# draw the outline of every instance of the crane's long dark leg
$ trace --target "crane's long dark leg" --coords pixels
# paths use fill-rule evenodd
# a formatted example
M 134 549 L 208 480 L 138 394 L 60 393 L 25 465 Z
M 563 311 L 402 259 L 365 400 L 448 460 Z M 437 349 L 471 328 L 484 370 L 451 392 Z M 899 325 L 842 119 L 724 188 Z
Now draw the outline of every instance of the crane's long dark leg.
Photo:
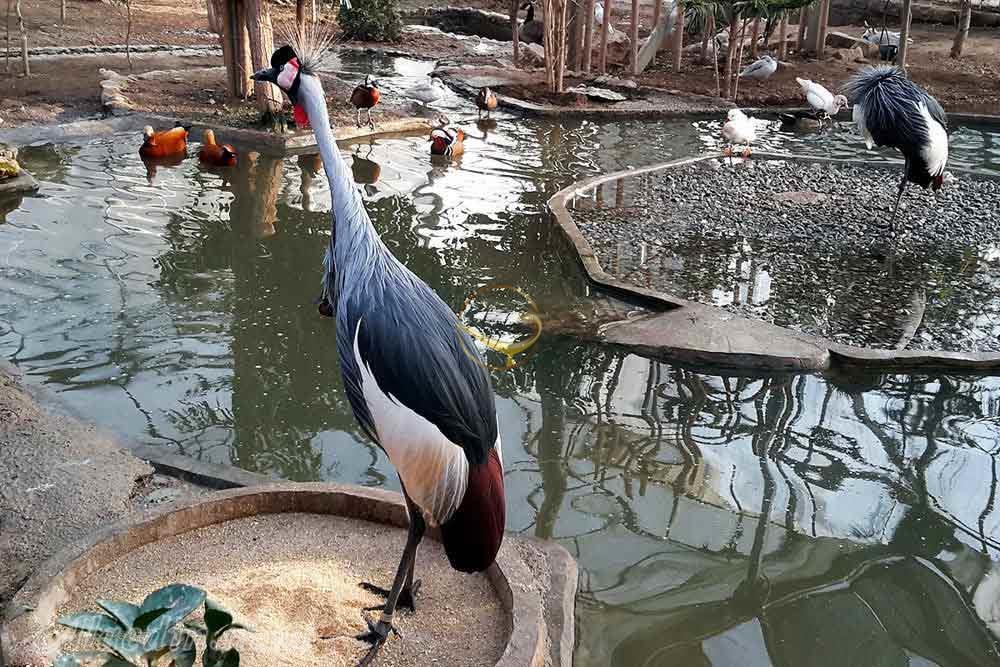
M 413 587 L 419 585 L 412 582 L 413 570 L 417 548 L 424 534 L 426 526 L 422 513 L 409 498 L 404 487 L 403 492 L 407 503 L 410 523 L 405 547 L 391 588 L 388 592 L 386 603 L 382 608 L 381 616 L 377 622 L 372 622 L 369 618 L 365 617 L 369 630 L 356 638 L 371 643 L 371 647 L 357 667 L 365 667 L 371 664 L 392 631 L 398 633 L 392 624 L 392 619 L 404 588 L 408 588 L 411 598 L 415 591 Z
M 894 234 L 895 230 L 894 223 L 900 204 L 902 196 L 906 187 L 907 183 L 905 172 L 903 178 L 899 184 L 898 189 L 898 194 L 890 221 L 890 232 Z

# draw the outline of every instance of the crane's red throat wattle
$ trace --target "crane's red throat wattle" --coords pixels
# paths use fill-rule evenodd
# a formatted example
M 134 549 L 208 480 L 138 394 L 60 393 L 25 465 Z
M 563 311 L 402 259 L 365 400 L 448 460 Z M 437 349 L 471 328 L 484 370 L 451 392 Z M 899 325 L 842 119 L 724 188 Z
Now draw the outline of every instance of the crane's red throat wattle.
M 309 128 L 309 121 L 308 116 L 305 110 L 301 105 L 295 104 L 293 107 L 293 119 L 297 128 Z
M 503 539 L 505 524 L 505 500 L 503 482 L 503 470 L 496 448 L 490 451 L 485 462 L 477 465 L 470 465 L 467 489 L 461 504 L 449 520 L 441 525 L 441 539 L 451 566 L 457 570 L 470 573 L 485 570 L 494 562 Z

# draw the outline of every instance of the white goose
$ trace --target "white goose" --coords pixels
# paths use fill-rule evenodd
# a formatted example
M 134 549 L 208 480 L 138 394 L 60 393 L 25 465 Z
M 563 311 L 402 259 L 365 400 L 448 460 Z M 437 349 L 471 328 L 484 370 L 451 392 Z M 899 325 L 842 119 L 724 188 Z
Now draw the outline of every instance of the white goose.
M 411 87 L 404 91 L 404 96 L 418 101 L 425 106 L 444 97 L 447 89 L 442 80 L 433 76 L 429 76 L 427 81 Z

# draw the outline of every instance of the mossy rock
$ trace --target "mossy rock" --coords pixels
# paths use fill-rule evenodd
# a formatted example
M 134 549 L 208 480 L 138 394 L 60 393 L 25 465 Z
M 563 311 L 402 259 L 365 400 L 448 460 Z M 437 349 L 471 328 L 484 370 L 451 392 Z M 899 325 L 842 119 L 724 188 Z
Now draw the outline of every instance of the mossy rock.
M 21 171 L 20 166 L 15 158 L 0 156 L 0 180 L 6 180 L 17 176 Z

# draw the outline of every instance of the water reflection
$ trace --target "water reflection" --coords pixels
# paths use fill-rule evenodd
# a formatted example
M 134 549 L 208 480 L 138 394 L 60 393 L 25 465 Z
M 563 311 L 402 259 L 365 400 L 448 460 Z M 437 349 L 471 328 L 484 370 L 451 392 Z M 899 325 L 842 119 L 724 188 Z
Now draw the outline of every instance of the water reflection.
M 1000 614 L 996 608 L 998 529 L 995 503 L 1000 425 L 1000 382 L 993 378 L 858 375 L 753 377 L 706 375 L 567 337 L 547 335 L 533 348 L 529 362 L 494 376 L 505 452 L 510 529 L 560 540 L 581 563 L 577 664 L 582 666 L 671 663 L 687 656 L 696 664 L 833 664 L 856 636 L 941 664 L 986 661 Z M 397 488 L 385 457 L 360 436 L 340 385 L 332 322 L 316 315 L 319 268 L 329 231 L 330 192 L 316 157 L 245 157 L 227 174 L 201 169 L 194 160 L 158 172 L 151 187 L 134 136 L 70 146 L 26 149 L 23 162 L 43 180 L 40 196 L 26 198 L 0 227 L 0 350 L 84 414 L 141 442 L 294 480 L 324 479 Z M 498 283 L 524 287 L 539 304 L 548 331 L 593 333 L 594 322 L 624 316 L 628 308 L 593 298 L 544 207 L 548 196 L 577 177 L 701 150 L 700 131 L 688 122 L 611 125 L 500 120 L 485 139 L 468 137 L 464 162 L 441 169 L 428 164 L 426 137 L 381 140 L 341 149 L 354 167 L 369 211 L 387 246 L 456 308 L 479 286 Z M 805 637 L 823 637 L 804 658 Z M 609 185 L 603 198 L 625 196 Z
M 565 345 L 538 355 L 534 385 L 541 395 L 562 395 L 565 399 L 519 403 L 528 420 L 526 457 L 517 463 L 533 511 L 521 515 L 523 531 L 564 541 L 581 562 L 580 627 L 602 630 L 581 633 L 578 656 L 583 664 L 643 665 L 696 664 L 911 664 L 920 658 L 934 664 L 996 664 L 996 609 L 998 537 L 996 457 L 1000 449 L 1000 387 L 995 379 L 895 376 L 875 378 L 876 388 L 863 393 L 811 376 L 753 378 L 706 375 L 629 355 Z

